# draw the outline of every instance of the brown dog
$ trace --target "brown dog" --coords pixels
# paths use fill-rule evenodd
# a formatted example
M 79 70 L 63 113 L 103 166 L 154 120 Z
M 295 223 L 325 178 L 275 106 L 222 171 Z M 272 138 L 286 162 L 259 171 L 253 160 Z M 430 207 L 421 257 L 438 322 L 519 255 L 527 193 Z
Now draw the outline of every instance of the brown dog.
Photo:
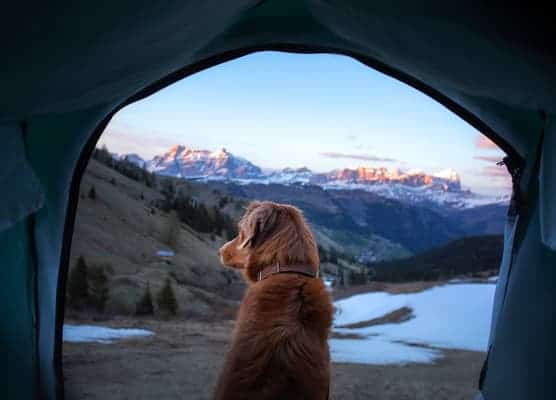
M 330 373 L 329 367 L 330 361 L 327 341 L 332 319 L 332 306 L 330 297 L 318 275 L 319 261 L 316 241 L 298 209 L 292 206 L 266 202 L 253 202 L 240 222 L 238 236 L 220 248 L 221 262 L 227 266 L 242 269 L 249 286 L 240 307 L 231 348 L 217 386 L 215 398 L 219 400 L 256 400 L 282 399 L 286 400 L 305 399 L 326 400 L 328 396 Z

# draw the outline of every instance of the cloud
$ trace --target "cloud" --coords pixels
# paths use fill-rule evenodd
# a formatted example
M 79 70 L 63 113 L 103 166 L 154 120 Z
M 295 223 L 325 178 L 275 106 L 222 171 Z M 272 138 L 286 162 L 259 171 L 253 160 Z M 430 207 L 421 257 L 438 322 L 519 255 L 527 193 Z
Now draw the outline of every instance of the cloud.
M 150 158 L 156 154 L 163 152 L 176 143 L 165 135 L 165 134 L 139 128 L 117 121 L 112 121 L 106 128 L 99 140 L 97 146 L 106 145 L 109 150 L 120 154 L 131 153 L 136 153 L 145 158 Z
M 476 138 L 475 144 L 476 148 L 483 149 L 498 149 L 498 146 L 488 138 L 485 136 L 481 134 L 479 134 Z
M 397 162 L 397 160 L 393 158 L 383 157 L 379 157 L 374 155 L 368 154 L 358 154 L 335 152 L 322 152 L 318 154 L 323 157 L 337 159 L 349 159 L 366 161 L 383 162 Z
M 481 171 L 481 175 L 486 176 L 493 178 L 505 178 L 509 180 L 510 180 L 510 176 L 507 170 L 502 166 L 485 166 L 487 167 L 483 167 Z
M 496 163 L 502 160 L 503 157 L 501 156 L 474 156 L 473 158 L 477 160 L 483 161 L 491 163 Z
M 357 136 L 355 135 L 348 135 L 347 137 L 346 135 L 346 140 L 351 141 L 355 141 L 357 138 Z

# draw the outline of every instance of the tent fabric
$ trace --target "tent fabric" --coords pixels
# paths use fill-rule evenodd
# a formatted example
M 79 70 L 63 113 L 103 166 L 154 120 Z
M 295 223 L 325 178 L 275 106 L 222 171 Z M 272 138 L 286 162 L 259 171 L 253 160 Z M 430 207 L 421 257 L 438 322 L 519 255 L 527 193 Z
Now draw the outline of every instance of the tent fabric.
M 44 202 L 44 193 L 40 183 L 28 163 L 22 134 L 21 127 L 15 124 L 11 124 L 0 127 L 0 135 L 3 139 L 3 145 L 0 149 L 0 193 L 4 194 L 3 204 L 0 210 L 0 231 L 9 228 L 29 215 L 41 208 Z
M 71 242 L 71 232 L 66 229 L 67 224 L 72 225 L 78 198 L 79 183 L 77 178 L 81 175 L 73 171 L 83 171 L 88 161 L 88 156 L 96 140 L 91 140 L 90 136 L 100 124 L 102 129 L 103 119 L 110 111 L 111 106 L 101 105 L 90 109 L 61 115 L 57 114 L 37 117 L 27 128 L 27 152 L 31 165 L 41 182 L 48 182 L 44 207 L 33 215 L 33 250 L 36 255 L 36 273 L 39 284 L 36 291 L 36 307 L 38 330 L 36 339 L 37 349 L 38 389 L 52 397 L 61 395 L 59 358 L 61 354 L 61 339 L 65 290 L 65 274 L 60 271 L 61 263 L 67 267 Z
M 556 210 L 554 200 L 556 189 L 556 120 L 552 119 L 546 129 L 545 133 L 540 173 L 540 210 L 541 232 L 541 241 L 553 251 L 556 251 Z
M 482 389 L 485 399 L 549 399 L 556 398 L 556 383 L 553 359 L 554 355 L 554 338 L 556 334 L 556 313 L 554 308 L 556 273 L 556 253 L 543 245 L 540 239 L 540 227 L 539 208 L 535 206 L 522 211 L 516 239 L 519 246 L 514 248 L 513 261 L 506 288 L 504 303 L 497 317 L 496 330 L 493 335 L 487 370 Z M 539 180 L 533 179 L 529 194 L 535 198 L 538 194 Z
M 507 153 L 516 177 L 516 198 L 520 199 L 515 219 L 509 219 L 502 269 L 503 276 L 497 287 L 488 361 L 480 394 L 487 400 L 534 398 L 556 398 L 556 367 L 547 361 L 556 354 L 556 344 L 550 341 L 556 319 L 555 249 L 554 124 L 556 113 L 556 47 L 556 27 L 546 10 L 499 8 L 482 1 L 451 2 L 427 0 L 415 4 L 397 0 L 371 2 L 360 0 L 279 0 L 193 1 L 173 0 L 157 2 L 123 0 L 116 2 L 35 3 L 31 10 L 25 3 L 4 11 L 0 17 L 1 59 L 0 123 L 2 167 L 20 166 L 16 181 L 1 173 L 0 281 L 3 286 L 0 305 L 0 345 L 5 356 L 0 361 L 0 398 L 62 398 L 61 343 L 65 283 L 79 183 L 89 156 L 102 130 L 117 110 L 199 70 L 258 51 L 277 50 L 307 53 L 325 52 L 348 55 L 431 96 L 493 140 Z M 21 200 L 14 209 L 14 197 Z

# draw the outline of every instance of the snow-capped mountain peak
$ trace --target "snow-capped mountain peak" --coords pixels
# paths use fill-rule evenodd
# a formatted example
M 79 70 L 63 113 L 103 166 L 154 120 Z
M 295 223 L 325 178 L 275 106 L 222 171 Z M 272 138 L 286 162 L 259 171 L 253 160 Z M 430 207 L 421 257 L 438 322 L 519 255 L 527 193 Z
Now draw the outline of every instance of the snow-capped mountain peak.
M 380 196 L 405 202 L 431 204 L 460 208 L 472 207 L 491 203 L 500 202 L 497 198 L 476 194 L 462 188 L 459 174 L 454 169 L 450 168 L 431 174 L 415 169 L 409 170 L 391 169 L 362 165 L 353 169 L 345 168 L 323 173 L 314 172 L 305 167 L 297 168 L 286 168 L 279 170 L 265 171 L 243 158 L 233 154 L 223 147 L 215 151 L 194 149 L 181 145 L 174 145 L 165 153 L 154 157 L 146 162 L 136 154 L 129 154 L 125 156 L 128 160 L 159 174 L 183 178 L 211 180 L 228 180 L 243 184 L 253 183 L 266 184 L 287 184 L 316 185 L 329 190 L 362 190 L 375 193 Z
M 223 147 L 218 150 L 211 153 L 210 154 L 211 157 L 216 158 L 226 158 L 232 155 L 227 150 Z
M 453 169 L 452 168 L 448 168 L 437 172 L 432 175 L 435 177 L 440 178 L 455 182 L 459 182 L 460 180 L 459 174 Z
M 155 156 L 152 160 L 147 163 L 147 168 L 151 171 L 160 174 L 181 177 L 211 177 L 223 179 L 255 178 L 263 176 L 261 169 L 243 158 L 235 156 L 224 148 L 213 152 L 206 150 L 199 150 L 180 145 L 175 145 L 168 152 L 160 156 Z

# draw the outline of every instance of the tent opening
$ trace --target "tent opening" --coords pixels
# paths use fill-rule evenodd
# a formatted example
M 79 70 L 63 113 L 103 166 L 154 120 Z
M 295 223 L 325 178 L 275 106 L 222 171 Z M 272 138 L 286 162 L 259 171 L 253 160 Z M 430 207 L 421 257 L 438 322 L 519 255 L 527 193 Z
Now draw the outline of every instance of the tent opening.
M 344 56 L 325 54 L 307 56 L 263 51 L 199 72 L 117 112 L 100 139 L 82 179 L 66 287 L 63 361 L 66 398 L 211 398 L 231 340 L 236 314 L 247 285 L 239 272 L 221 265 L 217 249 L 238 234 L 238 222 L 249 203 L 256 200 L 292 204 L 302 211 L 318 243 L 321 277 L 334 302 L 335 312 L 329 340 L 332 365 L 331 392 L 337 399 L 375 398 L 470 398 L 475 392 L 489 337 L 493 297 L 503 245 L 503 229 L 510 199 L 511 179 L 500 162 L 505 154 L 489 139 L 424 94 Z

